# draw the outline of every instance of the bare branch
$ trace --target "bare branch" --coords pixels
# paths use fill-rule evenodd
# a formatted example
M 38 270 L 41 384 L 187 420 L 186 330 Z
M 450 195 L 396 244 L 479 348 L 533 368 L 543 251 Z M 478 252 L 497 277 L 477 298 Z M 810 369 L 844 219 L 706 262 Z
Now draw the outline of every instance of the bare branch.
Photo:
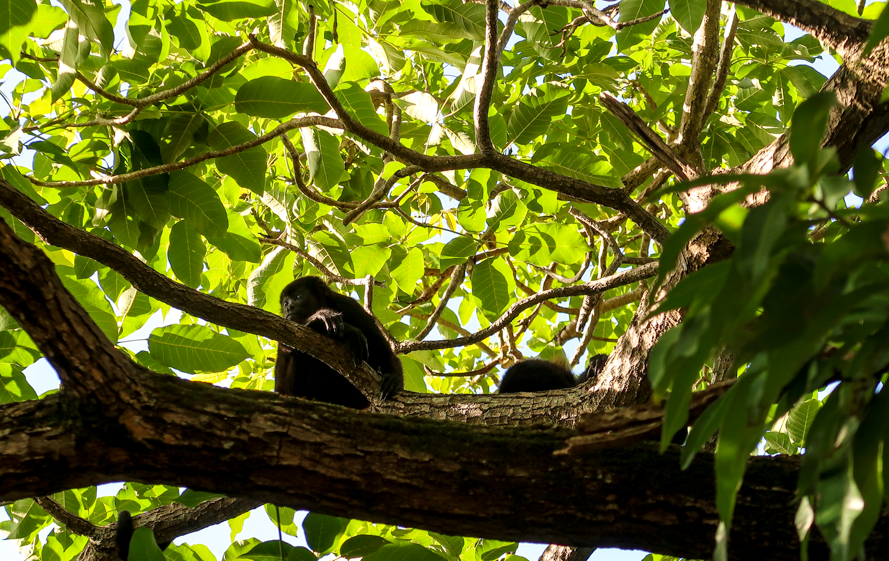
M 65 527 L 70 531 L 76 534 L 87 536 L 92 538 L 98 535 L 100 531 L 99 527 L 92 523 L 68 511 L 52 498 L 48 496 L 46 497 L 34 497 L 34 501 L 49 514 L 53 517 L 58 524 Z
M 439 372 L 433 371 L 424 365 L 424 371 L 427 376 L 447 377 L 471 377 L 486 374 L 500 364 L 500 360 L 494 360 L 478 369 L 472 371 L 458 372 Z
M 498 15 L 498 0 L 486 0 L 485 7 L 486 12 L 485 21 L 485 41 L 484 54 L 480 71 L 482 78 L 481 86 L 476 94 L 474 106 L 475 139 L 477 148 L 483 153 L 494 151 L 489 129 L 488 112 L 490 106 L 499 63 L 499 54 L 497 33 Z
M 347 225 L 360 217 L 370 208 L 387 196 L 391 188 L 398 180 L 416 173 L 422 171 L 419 166 L 409 166 L 394 172 L 388 179 L 383 180 L 382 176 L 376 181 L 371 193 L 365 201 L 361 203 L 353 210 L 347 213 L 343 220 L 343 224 Z M 417 181 L 423 180 L 421 178 Z
M 290 250 L 309 262 L 330 281 L 355 286 L 366 286 L 366 279 L 357 279 L 344 277 L 335 273 L 329 269 L 321 262 L 303 250 L 285 241 L 274 238 L 260 237 L 259 241 L 266 244 L 275 245 Z M 383 286 L 386 284 L 381 281 L 375 281 L 376 286 Z
M 76 181 L 42 181 L 30 176 L 26 176 L 33 184 L 44 187 L 65 188 L 87 186 L 116 184 L 186 168 L 207 160 L 236 154 L 257 146 L 296 128 L 319 125 L 334 128 L 342 128 L 342 124 L 337 120 L 319 116 L 296 118 L 275 127 L 272 131 L 244 143 L 229 147 L 223 150 L 210 151 L 180 162 L 176 162 L 116 175 L 108 176 L 90 180 Z
M 407 342 L 403 342 L 399 345 L 398 352 L 406 353 L 418 350 L 431 350 L 463 346 L 480 341 L 501 330 L 523 311 L 545 300 L 586 294 L 590 295 L 599 294 L 613 288 L 636 282 L 654 276 L 657 271 L 657 264 L 653 263 L 615 274 L 605 278 L 572 286 L 556 288 L 522 299 L 511 305 L 505 313 L 488 327 L 477 332 L 471 336 L 447 340 Z
M 305 41 L 304 41 L 302 54 L 310 59 L 313 59 L 317 22 L 314 11 L 314 6 L 310 3 L 307 7 L 308 19 L 308 30 Z
M 684 180 L 697 177 L 698 171 L 681 161 L 678 155 L 653 131 L 637 116 L 633 110 L 618 100 L 608 92 L 604 92 L 598 96 L 603 105 L 631 131 L 635 134 L 642 144 L 678 177 Z
M 414 338 L 418 341 L 422 341 L 429 333 L 435 325 L 437 321 L 440 317 L 449 300 L 458 287 L 462 284 L 467 264 L 465 262 L 454 267 L 449 283 L 439 303 L 429 318 L 426 325 L 420 333 Z
M 718 62 L 719 38 L 719 21 L 721 0 L 706 0 L 706 7 L 703 22 L 695 33 L 692 45 L 692 69 L 683 106 L 678 141 L 684 152 L 694 152 L 701 161 L 699 139 L 704 123 L 703 117 L 707 103 L 707 96 L 710 89 L 710 81 Z
M 708 96 L 706 108 L 702 117 L 702 122 L 706 122 L 713 113 L 724 90 L 727 78 L 731 65 L 731 57 L 734 47 L 734 42 L 735 36 L 739 22 L 739 18 L 734 4 L 732 4 L 728 17 L 728 21 L 725 27 L 723 41 L 720 52 L 720 56 L 715 78 L 712 88 Z

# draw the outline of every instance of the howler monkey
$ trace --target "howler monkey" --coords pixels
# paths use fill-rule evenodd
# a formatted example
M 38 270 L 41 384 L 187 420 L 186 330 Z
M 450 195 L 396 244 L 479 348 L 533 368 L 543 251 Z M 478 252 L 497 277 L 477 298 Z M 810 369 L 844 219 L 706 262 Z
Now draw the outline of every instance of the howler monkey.
M 117 545 L 119 558 L 123 561 L 127 561 L 129 553 L 130 545 L 135 529 L 133 523 L 133 519 L 131 514 L 128 510 L 124 510 L 119 513 L 115 536 L 115 540 Z M 162 551 L 166 549 L 172 542 L 166 542 L 157 544 Z
M 509 368 L 504 375 L 497 393 L 504 394 L 509 393 L 545 391 L 570 388 L 584 383 L 590 380 L 595 380 L 604 368 L 608 355 L 598 354 L 591 357 L 587 369 L 577 379 L 568 369 L 550 362 L 538 359 L 529 359 L 518 362 Z M 687 427 L 678 431 L 672 438 L 672 443 L 681 445 L 685 442 L 688 432 Z M 660 440 L 657 436 L 651 440 Z
M 318 277 L 308 276 L 297 279 L 285 287 L 281 294 L 280 300 L 283 317 L 312 329 L 319 333 L 342 342 L 348 349 L 356 365 L 363 360 L 382 375 L 381 392 L 383 400 L 404 388 L 402 363 L 394 353 L 371 315 L 354 299 L 334 292 Z M 275 391 L 283 395 L 296 396 L 358 409 L 366 408 L 370 402 L 347 379 L 326 364 L 304 352 L 279 343 L 275 371 Z
M 502 394 L 508 393 L 546 391 L 558 389 L 566 389 L 577 385 L 597 376 L 603 367 L 608 355 L 600 354 L 591 358 L 587 370 L 577 378 L 566 368 L 544 360 L 536 359 L 529 359 L 518 362 L 509 368 L 503 376 L 498 392 Z
M 516 363 L 507 369 L 498 388 L 498 393 L 535 392 L 569 388 L 576 385 L 575 377 L 570 371 L 563 367 L 544 360 L 536 359 L 528 359 Z

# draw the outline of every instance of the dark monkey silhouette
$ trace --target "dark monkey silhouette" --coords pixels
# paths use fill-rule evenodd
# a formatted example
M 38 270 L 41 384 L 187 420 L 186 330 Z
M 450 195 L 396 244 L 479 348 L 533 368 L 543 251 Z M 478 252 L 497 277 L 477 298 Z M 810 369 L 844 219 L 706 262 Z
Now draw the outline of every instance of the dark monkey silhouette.
M 119 558 L 123 561 L 127 561 L 129 553 L 130 545 L 135 530 L 131 513 L 126 510 L 119 512 L 117 525 L 115 533 L 115 540 L 117 545 Z M 172 543 L 170 542 L 158 543 L 158 547 L 163 551 Z
M 598 354 L 591 357 L 586 370 L 575 379 L 574 375 L 566 368 L 540 359 L 530 359 L 519 362 L 510 367 L 503 376 L 498 393 L 503 394 L 509 393 L 545 391 L 570 388 L 596 379 L 604 368 L 608 355 Z M 688 434 L 688 427 L 678 431 L 672 438 L 672 443 L 682 445 Z
M 356 365 L 364 361 L 382 375 L 381 391 L 383 400 L 404 388 L 402 363 L 392 350 L 373 318 L 355 299 L 333 292 L 321 278 L 308 276 L 297 279 L 285 287 L 281 294 L 280 300 L 283 317 L 312 329 L 319 333 L 337 340 L 347 347 Z M 319 360 L 301 351 L 279 343 L 275 371 L 275 391 L 284 395 L 300 397 L 360 409 L 366 408 L 369 404 L 364 395 L 339 373 Z
M 502 394 L 509 393 L 546 391 L 558 389 L 567 389 L 597 377 L 609 355 L 599 354 L 591 358 L 588 368 L 577 378 L 566 368 L 544 360 L 536 359 L 529 359 L 518 362 L 506 370 L 497 392 Z

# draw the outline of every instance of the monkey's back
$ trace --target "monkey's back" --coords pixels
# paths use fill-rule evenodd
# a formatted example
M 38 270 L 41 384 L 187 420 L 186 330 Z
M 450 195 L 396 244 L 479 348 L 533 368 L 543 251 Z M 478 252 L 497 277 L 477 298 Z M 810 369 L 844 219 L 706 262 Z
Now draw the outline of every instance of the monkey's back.
M 340 405 L 356 409 L 364 409 L 370 404 L 360 391 L 340 374 L 319 360 L 304 352 L 279 345 L 278 359 L 275 368 L 275 391 L 280 394 Z
M 570 388 L 576 385 L 576 380 L 573 374 L 565 368 L 541 359 L 528 359 L 515 364 L 508 369 L 504 375 L 497 393 L 536 392 Z

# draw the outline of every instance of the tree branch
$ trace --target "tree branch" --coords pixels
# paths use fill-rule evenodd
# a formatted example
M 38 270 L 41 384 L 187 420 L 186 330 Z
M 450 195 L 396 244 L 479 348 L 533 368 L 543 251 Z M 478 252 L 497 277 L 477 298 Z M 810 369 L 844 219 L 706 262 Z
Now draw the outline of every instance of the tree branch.
M 488 112 L 491 103 L 493 90 L 499 64 L 500 51 L 498 47 L 497 29 L 499 0 L 485 0 L 485 41 L 484 54 L 480 71 L 482 78 L 481 86 L 476 95 L 473 112 L 474 119 L 476 147 L 483 153 L 495 151 L 490 135 L 488 116 Z

